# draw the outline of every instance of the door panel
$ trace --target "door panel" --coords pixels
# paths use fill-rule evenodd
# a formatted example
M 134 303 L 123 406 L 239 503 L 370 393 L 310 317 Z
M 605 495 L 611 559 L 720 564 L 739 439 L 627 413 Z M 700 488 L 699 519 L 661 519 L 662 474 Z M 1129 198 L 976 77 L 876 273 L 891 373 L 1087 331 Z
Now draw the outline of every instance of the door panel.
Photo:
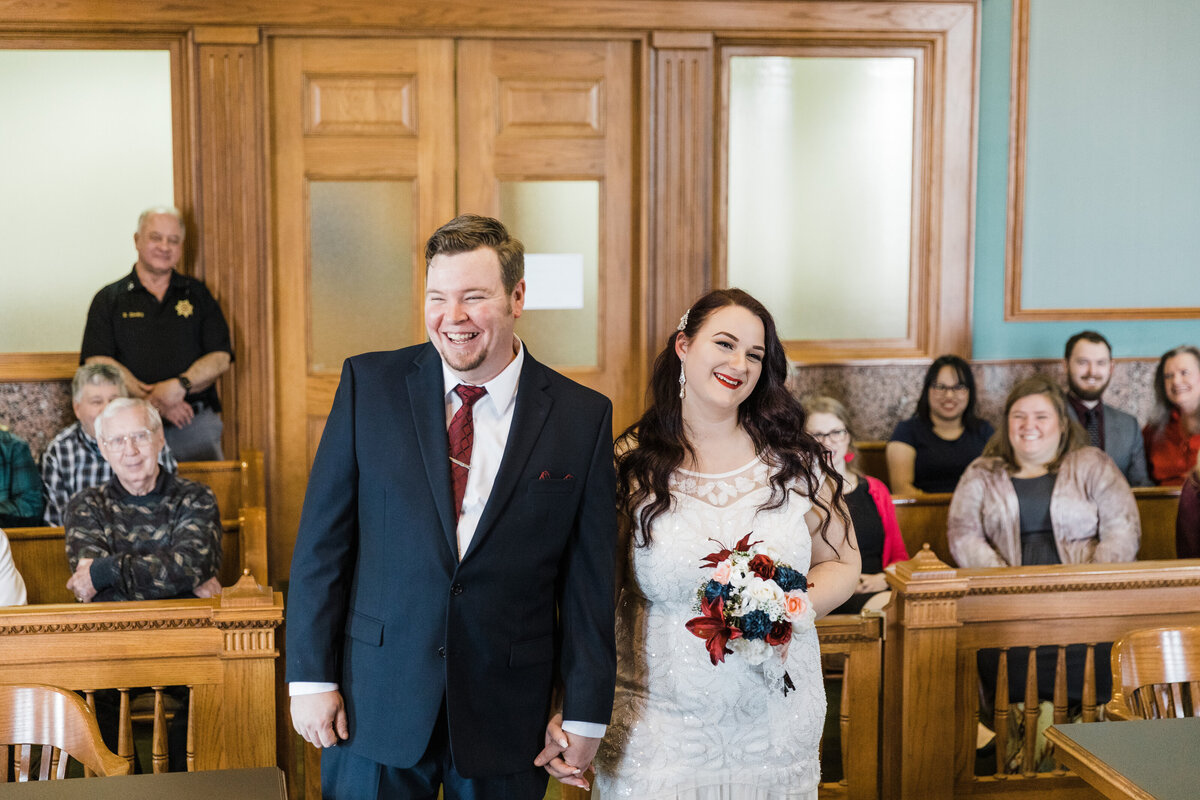
M 526 243 L 528 251 L 582 256 L 584 283 L 595 287 L 590 294 L 585 284 L 582 308 L 557 307 L 553 310 L 527 312 L 518 323 L 517 332 L 529 341 L 531 353 L 570 377 L 607 395 L 613 402 L 617 429 L 633 421 L 640 409 L 643 386 L 639 339 L 641 295 L 636 270 L 634 180 L 634 50 L 631 42 L 522 40 L 500 41 L 464 40 L 458 45 L 459 169 L 459 210 L 498 216 Z M 598 184 L 598 204 L 584 201 L 557 209 L 538 199 L 539 186 L 521 187 L 512 184 L 544 184 L 555 181 L 575 184 L 584 198 L 590 195 L 586 184 Z M 546 351 L 565 362 L 543 357 L 533 342 L 558 335 L 572 325 L 587 324 L 595 334 L 580 351 Z M 541 194 L 548 197 L 558 193 L 549 188 Z M 531 297 L 537 290 L 529 275 Z M 591 251 L 596 263 L 588 270 Z M 519 205 L 511 199 L 526 197 Z M 560 280 L 549 273 L 545 280 Z
M 454 213 L 454 129 L 453 42 L 446 40 L 303 39 L 274 41 L 272 53 L 272 126 L 274 133 L 275 270 L 278 439 L 272 471 L 276 481 L 272 502 L 277 544 L 272 563 L 288 565 L 309 470 L 346 355 L 373 349 L 389 349 L 423 341 L 424 329 L 420 313 L 425 263 L 418 244 Z

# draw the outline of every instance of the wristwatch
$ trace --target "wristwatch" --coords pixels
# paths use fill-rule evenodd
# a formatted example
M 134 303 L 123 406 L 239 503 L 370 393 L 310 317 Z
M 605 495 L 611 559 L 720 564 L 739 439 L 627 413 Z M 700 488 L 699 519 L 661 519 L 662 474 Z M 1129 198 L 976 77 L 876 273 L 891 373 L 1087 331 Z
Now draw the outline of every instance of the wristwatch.
M 185 391 L 185 393 L 190 393 L 192 385 L 191 381 L 183 374 L 176 377 Z

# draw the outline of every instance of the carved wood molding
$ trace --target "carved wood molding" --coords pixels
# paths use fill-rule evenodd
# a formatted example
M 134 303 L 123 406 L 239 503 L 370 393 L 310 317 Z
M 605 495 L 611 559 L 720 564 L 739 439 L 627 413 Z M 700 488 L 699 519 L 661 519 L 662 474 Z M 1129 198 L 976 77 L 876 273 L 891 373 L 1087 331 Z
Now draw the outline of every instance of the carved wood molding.
M 1013 0 L 1010 67 L 1009 151 L 1006 236 L 1004 321 L 1028 321 L 1186 319 L 1200 317 L 1200 307 L 1116 308 L 1026 308 L 1022 307 L 1022 291 L 1026 142 L 1028 110 L 1029 51 L 1031 0 Z
M 205 617 L 191 618 L 178 618 L 49 623 L 35 623 L 0 626 L 0 636 L 30 634 L 99 632 L 114 632 L 214 628 L 226 631 L 274 630 L 284 624 L 282 619 L 262 619 L 231 621 L 218 621 Z
M 1200 585 L 1200 578 L 1182 578 L 1178 579 L 1163 578 L 1157 579 L 1119 581 L 1107 581 L 1103 583 L 1065 583 L 1016 585 L 1010 584 L 987 586 L 971 586 L 966 594 L 979 596 L 988 595 L 1006 595 L 1096 591 L 1116 591 L 1128 589 L 1158 589 L 1196 587 Z

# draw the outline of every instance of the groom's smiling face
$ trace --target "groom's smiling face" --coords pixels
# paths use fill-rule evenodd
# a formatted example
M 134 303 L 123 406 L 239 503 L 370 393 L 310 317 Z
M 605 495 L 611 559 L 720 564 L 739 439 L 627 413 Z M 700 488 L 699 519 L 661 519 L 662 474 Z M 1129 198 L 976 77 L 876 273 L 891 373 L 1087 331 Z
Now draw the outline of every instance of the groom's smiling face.
M 506 292 L 502 284 L 500 263 L 495 251 L 486 246 L 472 251 L 450 255 L 440 254 L 434 256 L 427 271 L 425 301 L 425 320 L 429 338 L 447 365 L 466 382 L 480 384 L 492 379 L 514 358 L 514 326 L 523 309 L 525 283 L 520 280 L 511 293 Z

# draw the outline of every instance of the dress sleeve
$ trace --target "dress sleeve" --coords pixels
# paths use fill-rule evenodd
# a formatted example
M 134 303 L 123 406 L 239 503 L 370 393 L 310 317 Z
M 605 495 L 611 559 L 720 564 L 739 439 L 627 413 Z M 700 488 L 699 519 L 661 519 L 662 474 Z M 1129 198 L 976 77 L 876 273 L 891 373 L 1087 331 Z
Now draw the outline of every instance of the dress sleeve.
M 915 448 L 918 446 L 915 433 L 914 418 L 910 418 L 901 421 L 896 424 L 889 441 L 895 441 L 910 445 Z

